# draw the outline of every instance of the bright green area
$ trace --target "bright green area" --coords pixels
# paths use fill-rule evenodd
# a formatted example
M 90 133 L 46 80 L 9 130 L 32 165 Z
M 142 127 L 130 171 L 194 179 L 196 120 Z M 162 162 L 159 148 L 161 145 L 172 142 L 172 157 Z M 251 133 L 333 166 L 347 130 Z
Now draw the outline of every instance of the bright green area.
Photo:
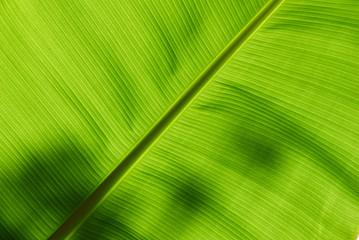
M 243 47 L 131 172 L 119 186 L 87 220 L 74 235 L 74 239 L 354 239 L 359 235 L 359 5 L 356 0 L 287 0 Z M 249 0 L 233 1 L 130 1 L 101 0 L 61 1 L 4 0 L 0 8 L 0 237 L 5 239 L 44 239 L 50 236 L 100 182 L 184 90 L 244 26 L 253 18 L 266 2 Z
M 44 239 L 53 232 L 119 162 L 123 156 L 144 134 L 182 92 L 217 55 L 240 30 L 262 8 L 266 1 L 229 1 L 225 4 L 220 1 L 211 2 L 175 1 L 94 1 L 90 0 L 72 1 L 4 0 L 0 5 L 0 155 L 0 235 L 5 238 Z
M 356 239 L 359 233 L 359 94 L 359 43 L 359 7 L 348 2 L 306 1 L 287 1 L 235 56 L 197 99 L 117 189 L 82 226 L 73 239 L 86 239 L 90 237 L 101 239 L 343 239 Z

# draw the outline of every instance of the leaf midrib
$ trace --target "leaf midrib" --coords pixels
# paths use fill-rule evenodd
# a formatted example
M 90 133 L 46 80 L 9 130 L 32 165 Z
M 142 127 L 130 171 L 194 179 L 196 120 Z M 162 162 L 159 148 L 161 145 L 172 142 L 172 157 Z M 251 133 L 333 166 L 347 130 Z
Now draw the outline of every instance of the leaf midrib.
M 97 187 L 63 223 L 59 227 L 48 239 L 64 239 L 69 238 L 94 211 L 121 182 L 126 176 L 161 137 L 167 130 L 181 115 L 187 108 L 206 87 L 210 82 L 222 69 L 226 64 L 279 7 L 285 0 L 270 0 L 256 15 L 234 38 L 201 73 L 183 93 L 177 99 L 143 137 L 128 152 L 122 159 Z

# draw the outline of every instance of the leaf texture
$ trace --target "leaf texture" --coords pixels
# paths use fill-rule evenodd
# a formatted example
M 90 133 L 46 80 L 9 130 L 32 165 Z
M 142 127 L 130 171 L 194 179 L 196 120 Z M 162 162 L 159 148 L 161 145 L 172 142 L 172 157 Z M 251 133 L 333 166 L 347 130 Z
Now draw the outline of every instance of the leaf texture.
M 359 4 L 353 0 L 286 0 L 236 54 L 164 134 L 130 173 L 73 235 L 72 239 L 355 239 L 359 231 L 359 64 L 357 56 L 359 51 Z M 4 1 L 0 2 L 0 50 L 1 78 L 0 153 L 1 165 L 0 234 L 5 239 L 44 239 L 50 236 L 109 174 L 161 116 L 246 24 L 250 22 L 268 1 L 127 1 Z
M 3 236 L 28 239 L 42 239 L 48 237 L 95 188 L 110 172 L 122 158 L 182 92 L 264 5 L 267 1 L 235 1 L 224 4 L 219 2 L 200 2 L 195 4 L 190 1 L 164 2 L 124 1 L 32 1 L 1 1 L 1 44 L 1 145 L 1 232 Z
M 92 236 L 104 239 L 337 239 L 355 239 L 358 234 L 359 218 L 358 185 L 358 126 L 358 62 L 355 54 L 359 49 L 357 42 L 358 10 L 340 2 L 314 1 L 287 1 L 236 55 L 220 73 L 117 189 L 83 225 L 75 235 L 73 239 L 85 239 Z

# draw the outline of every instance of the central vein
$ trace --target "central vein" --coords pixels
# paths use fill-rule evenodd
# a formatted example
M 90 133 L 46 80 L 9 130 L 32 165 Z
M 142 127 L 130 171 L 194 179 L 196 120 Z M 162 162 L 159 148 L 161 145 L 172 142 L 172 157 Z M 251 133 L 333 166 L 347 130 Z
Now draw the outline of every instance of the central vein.
M 64 239 L 68 238 L 75 232 L 88 216 L 98 207 L 126 176 L 161 137 L 176 120 L 188 107 L 201 92 L 220 71 L 226 64 L 248 40 L 285 0 L 272 0 L 249 22 L 207 67 L 193 82 L 152 127 L 127 154 L 106 178 L 102 182 L 82 203 L 63 223 L 53 234 L 49 239 Z

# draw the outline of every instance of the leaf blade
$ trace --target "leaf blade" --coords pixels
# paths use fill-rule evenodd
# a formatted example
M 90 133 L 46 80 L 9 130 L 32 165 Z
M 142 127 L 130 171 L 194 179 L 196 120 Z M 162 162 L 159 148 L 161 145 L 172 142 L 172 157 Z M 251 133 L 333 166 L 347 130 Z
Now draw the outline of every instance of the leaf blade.
M 216 2 L 201 2 L 196 4 L 191 1 L 152 2 L 134 1 L 124 3 L 116 1 L 42 1 L 19 0 L 1 2 L 1 45 L 1 90 L 3 94 L 1 100 L 1 166 L 3 173 L 1 177 L 2 200 L 1 232 L 18 238 L 33 239 L 46 238 L 87 196 L 136 141 L 140 138 L 169 105 L 218 53 L 267 1 L 261 0 L 248 2 L 235 0 L 229 5 Z
M 91 235 L 107 238 L 172 239 L 356 239 L 358 230 L 358 149 L 358 73 L 359 67 L 354 53 L 359 52 L 359 45 L 355 41 L 359 31 L 353 31 L 359 23 L 357 1 L 287 1 L 240 51 L 172 127 L 122 184 L 84 224 L 73 239 L 83 239 Z
M 151 129 L 145 135 L 125 157 L 121 160 L 119 165 L 110 173 L 96 189 L 72 214 L 53 234 L 49 239 L 63 239 L 71 236 L 88 216 L 102 203 L 121 182 L 140 160 L 154 145 L 194 100 L 231 58 L 250 37 L 280 5 L 284 1 L 273 0 L 268 3 L 252 20 L 249 24 L 240 31 L 236 36 L 215 59 L 209 65 L 178 99 Z

